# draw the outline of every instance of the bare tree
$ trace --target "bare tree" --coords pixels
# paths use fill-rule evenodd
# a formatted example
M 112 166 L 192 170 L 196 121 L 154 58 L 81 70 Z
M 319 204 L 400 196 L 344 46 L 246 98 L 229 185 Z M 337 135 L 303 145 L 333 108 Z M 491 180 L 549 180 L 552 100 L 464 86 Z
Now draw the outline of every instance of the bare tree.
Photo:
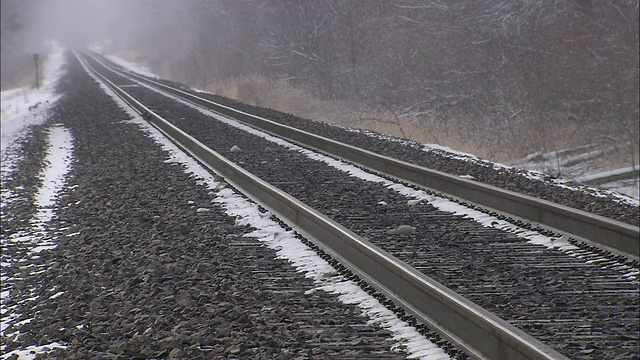
M 172 22 L 180 35 L 157 53 L 158 62 L 172 63 L 171 70 L 181 80 L 199 86 L 217 80 L 229 80 L 254 74 L 307 91 L 319 98 L 351 102 L 357 108 L 383 109 L 393 124 L 438 130 L 434 137 L 445 142 L 451 140 L 481 147 L 497 158 L 520 156 L 537 151 L 551 151 L 598 141 L 606 146 L 624 143 L 632 154 L 629 162 L 636 163 L 638 130 L 638 0 L 596 2 L 585 0 L 502 0 L 462 2 L 435 0 L 371 0 L 302 2 L 295 0 L 194 0 L 181 3 Z M 142 36 L 139 42 L 148 42 L 153 36 Z

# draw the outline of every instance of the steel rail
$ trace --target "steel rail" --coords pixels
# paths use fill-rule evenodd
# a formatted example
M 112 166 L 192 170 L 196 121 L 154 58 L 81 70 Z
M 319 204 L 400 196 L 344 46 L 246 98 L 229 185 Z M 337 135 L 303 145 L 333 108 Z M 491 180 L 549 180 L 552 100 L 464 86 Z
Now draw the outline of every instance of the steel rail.
M 428 277 L 286 193 L 274 187 L 231 162 L 153 112 L 92 68 L 75 54 L 89 73 L 94 72 L 99 79 L 166 136 L 176 142 L 189 153 L 224 177 L 227 182 L 240 189 L 253 200 L 266 207 L 324 249 L 328 249 L 340 261 L 372 285 L 386 294 L 389 298 L 415 315 L 418 321 L 427 324 L 473 357 L 483 359 L 568 359 L 563 355 L 500 318 Z
M 458 198 L 514 216 L 538 223 L 551 229 L 588 242 L 597 244 L 636 259 L 640 257 L 640 231 L 639 227 L 541 199 L 470 180 L 395 159 L 326 138 L 226 106 L 132 73 L 125 73 L 106 64 L 92 54 L 88 54 L 108 68 L 164 90 L 172 94 L 213 111 L 233 118 L 288 139 L 354 162 L 371 169 L 438 191 L 446 193 Z

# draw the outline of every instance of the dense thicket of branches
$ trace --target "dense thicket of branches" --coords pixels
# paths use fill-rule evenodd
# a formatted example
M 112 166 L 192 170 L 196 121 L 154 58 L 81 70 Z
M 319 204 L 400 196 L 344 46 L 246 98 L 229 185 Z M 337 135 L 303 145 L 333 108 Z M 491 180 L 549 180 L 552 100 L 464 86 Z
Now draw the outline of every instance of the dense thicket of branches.
M 187 43 L 182 37 L 179 48 L 170 47 L 173 77 L 204 88 L 211 79 L 228 79 L 255 72 L 274 80 L 286 79 L 292 84 L 325 99 L 345 100 L 391 110 L 401 119 L 425 125 L 434 124 L 441 131 L 450 132 L 461 139 L 504 151 L 544 149 L 550 138 L 561 136 L 576 145 L 576 139 L 638 149 L 638 1 L 542 0 L 447 1 L 427 0 L 306 1 L 292 0 L 216 0 L 190 3 L 179 10 L 190 20 Z
M 433 129 L 433 142 L 443 138 L 472 143 L 501 155 L 516 156 L 535 151 L 554 150 L 584 144 L 626 147 L 628 155 L 638 153 L 638 0 L 489 0 L 485 1 L 413 0 L 221 0 L 157 1 L 125 2 L 133 19 L 128 26 L 120 24 L 112 29 L 113 43 L 126 50 L 137 48 L 157 71 L 178 81 L 205 88 L 213 83 L 255 74 L 274 82 L 284 81 L 321 99 L 347 102 L 361 108 L 378 109 L 398 122 Z

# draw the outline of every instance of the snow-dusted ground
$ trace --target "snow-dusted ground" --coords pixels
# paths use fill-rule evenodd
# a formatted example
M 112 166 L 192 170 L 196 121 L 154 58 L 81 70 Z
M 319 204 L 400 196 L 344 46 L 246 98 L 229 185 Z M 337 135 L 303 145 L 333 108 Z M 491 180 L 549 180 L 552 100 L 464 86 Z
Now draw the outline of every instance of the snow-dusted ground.
M 9 249 L 15 245 L 23 250 L 28 249 L 27 258 L 13 258 L 3 257 L 2 268 L 16 266 L 29 268 L 28 273 L 46 270 L 39 266 L 29 265 L 29 261 L 38 257 L 40 252 L 53 249 L 57 246 L 55 242 L 55 237 L 48 233 L 48 223 L 53 218 L 57 194 L 62 190 L 65 180 L 66 173 L 70 170 L 72 155 L 72 138 L 68 130 L 60 126 L 56 126 L 49 130 L 48 140 L 50 147 L 46 155 L 46 165 L 41 174 L 43 182 L 36 195 L 36 213 L 30 222 L 31 228 L 16 234 L 7 239 L 2 238 L 2 249 Z M 54 348 L 64 348 L 64 344 L 56 342 L 41 346 L 31 346 L 24 349 L 15 350 L 2 355 L 3 360 L 15 354 L 21 359 L 35 358 L 36 354 L 45 353 Z M 3 286 L 0 305 L 0 312 L 2 316 L 0 328 L 2 335 L 8 338 L 18 338 L 20 332 L 4 333 L 7 328 L 19 315 L 14 313 L 10 316 L 4 316 L 8 309 L 5 304 L 5 300 L 11 297 L 11 289 L 5 291 Z M 20 279 L 10 278 L 2 271 L 2 283 L 20 281 Z M 53 300 L 61 293 L 59 292 L 49 298 Z M 29 318 L 21 322 L 30 322 Z
M 598 187 L 602 189 L 624 194 L 636 200 L 640 199 L 640 177 L 636 176 L 635 178 L 619 180 L 615 180 L 600 184 Z M 589 182 L 596 179 L 628 173 L 634 170 L 637 172 L 640 168 L 637 164 L 635 168 L 629 167 L 607 171 L 591 173 L 582 177 L 574 179 L 579 182 Z
M 11 298 L 11 290 L 8 283 L 21 280 L 8 277 L 5 268 L 16 266 L 23 266 L 31 273 L 45 270 L 29 265 L 29 260 L 38 257 L 40 252 L 55 248 L 55 240 L 47 230 L 47 224 L 53 217 L 57 195 L 63 187 L 66 173 L 70 170 L 72 155 L 72 139 L 69 131 L 60 126 L 54 126 L 48 130 L 47 140 L 49 145 L 45 160 L 45 166 L 40 175 L 42 183 L 35 196 L 36 213 L 30 221 L 30 228 L 7 238 L 0 239 L 2 250 L 15 246 L 27 251 L 27 258 L 9 258 L 6 254 L 11 252 L 3 252 L 0 276 L 3 285 L 0 304 L 0 312 L 2 316 L 0 328 L 3 337 L 11 338 L 20 335 L 16 333 L 6 334 L 5 331 L 16 316 L 4 316 L 7 312 L 6 299 Z M 2 155 L 1 172 L 3 183 L 10 174 L 19 159 L 15 157 L 19 139 L 24 137 L 30 126 L 44 123 L 47 119 L 47 111 L 59 97 L 55 92 L 55 85 L 63 73 L 63 50 L 53 43 L 50 47 L 51 51 L 45 59 L 42 84 L 40 89 L 23 88 L 2 92 Z M 3 359 L 16 355 L 21 359 L 30 359 L 53 348 L 65 346 L 58 343 L 52 343 L 47 345 L 17 350 L 2 354 Z M 1 206 L 6 206 L 13 198 L 12 190 L 2 187 Z
M 40 88 L 36 89 L 29 86 L 25 87 L 1 92 L 1 135 L 2 153 L 18 139 L 30 125 L 40 124 L 46 121 L 46 111 L 57 100 L 59 95 L 55 94 L 55 86 L 58 79 L 63 75 L 63 49 L 53 43 L 50 46 L 51 51 L 44 59 L 44 64 Z M 3 164 L 5 160 L 3 157 Z
M 545 153 L 535 153 L 528 156 L 518 162 L 518 167 L 527 170 L 532 174 L 545 174 L 555 175 L 560 174 L 560 178 L 553 182 L 575 190 L 579 189 L 567 183 L 564 179 L 574 181 L 578 183 L 585 183 L 592 179 L 625 172 L 631 169 L 630 167 L 615 169 L 605 168 L 598 161 L 599 157 L 616 150 L 612 148 L 608 148 L 596 150 L 592 147 L 587 146 L 573 149 L 566 149 Z M 600 190 L 603 196 L 612 195 L 621 201 L 637 206 L 640 199 L 639 178 L 614 181 L 591 187 Z
M 587 182 L 605 177 L 619 175 L 627 173 L 633 171 L 640 171 L 640 166 L 636 165 L 635 167 L 627 167 L 614 170 L 595 173 L 582 177 L 575 179 L 581 182 Z
M 472 154 L 458 151 L 447 147 L 435 144 L 422 144 L 422 150 L 426 152 L 435 151 L 442 155 L 450 158 L 479 164 L 497 169 L 510 169 L 517 168 L 522 176 L 535 180 L 548 183 L 575 191 L 583 191 L 587 189 L 594 195 L 605 197 L 609 196 L 620 202 L 629 204 L 633 206 L 638 206 L 640 197 L 638 183 L 638 178 L 627 181 L 616 181 L 596 186 L 582 185 L 576 186 L 573 182 L 581 183 L 586 179 L 600 176 L 604 173 L 623 171 L 627 168 L 608 171 L 603 171 L 597 167 L 589 167 L 590 163 L 595 158 L 603 153 L 602 151 L 589 151 L 564 157 L 561 163 L 561 167 L 565 173 L 557 179 L 548 180 L 548 175 L 558 175 L 557 167 L 553 162 L 553 157 L 556 153 L 532 154 L 517 164 L 517 167 L 481 159 Z M 352 131 L 361 132 L 370 136 L 403 143 L 411 144 L 404 140 L 378 134 L 372 132 L 354 129 L 348 129 Z M 472 176 L 461 175 L 460 177 L 474 180 Z
M 635 200 L 635 204 L 638 204 L 638 199 L 640 199 L 640 186 L 637 184 L 640 184 L 640 178 L 636 177 L 635 179 L 624 180 L 620 180 L 611 182 L 604 184 L 599 185 L 601 189 L 607 190 L 611 191 L 615 193 L 622 193 L 626 195 Z

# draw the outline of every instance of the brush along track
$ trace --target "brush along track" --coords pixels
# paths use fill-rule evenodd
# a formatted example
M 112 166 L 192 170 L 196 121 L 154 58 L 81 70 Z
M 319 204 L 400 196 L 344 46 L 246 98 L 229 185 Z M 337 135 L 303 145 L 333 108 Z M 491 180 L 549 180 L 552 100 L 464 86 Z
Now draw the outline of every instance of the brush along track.
M 625 275 L 637 270 L 637 262 L 603 257 L 588 250 L 575 250 L 570 253 L 527 243 L 525 239 L 497 229 L 483 227 L 468 219 L 439 211 L 426 202 L 409 207 L 407 199 L 382 184 L 363 181 L 270 142 L 215 121 L 197 111 L 139 86 L 129 80 L 110 74 L 109 78 L 121 85 L 127 85 L 127 91 L 164 117 L 219 153 L 235 161 L 251 172 L 275 185 L 337 221 L 457 292 L 551 345 L 564 354 L 573 358 L 614 357 L 637 357 L 638 331 L 638 277 Z M 404 224 L 415 226 L 416 233 L 390 236 L 388 231 Z M 233 146 L 239 147 L 242 151 L 230 151 Z M 383 200 L 388 206 L 377 205 Z

